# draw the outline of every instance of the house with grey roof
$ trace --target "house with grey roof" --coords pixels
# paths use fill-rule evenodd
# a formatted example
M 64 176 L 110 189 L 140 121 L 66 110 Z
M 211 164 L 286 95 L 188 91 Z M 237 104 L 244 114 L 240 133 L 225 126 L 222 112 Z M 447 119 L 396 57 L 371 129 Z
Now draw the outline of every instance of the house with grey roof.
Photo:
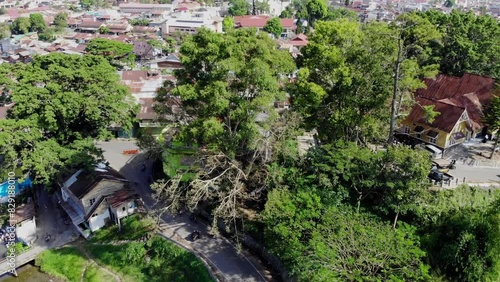
M 63 209 L 68 215 L 76 228 L 84 238 L 89 238 L 92 233 L 102 228 L 108 224 L 116 224 L 120 225 L 120 220 L 127 216 L 143 210 L 143 204 L 138 194 L 131 189 L 128 181 L 115 170 L 106 165 L 102 164 L 90 171 L 81 169 L 65 180 L 60 186 L 60 203 Z

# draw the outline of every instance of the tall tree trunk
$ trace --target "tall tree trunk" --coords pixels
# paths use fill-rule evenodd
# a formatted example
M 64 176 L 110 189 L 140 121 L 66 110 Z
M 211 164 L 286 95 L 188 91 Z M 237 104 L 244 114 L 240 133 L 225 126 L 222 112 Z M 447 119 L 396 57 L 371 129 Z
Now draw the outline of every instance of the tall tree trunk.
M 359 193 L 359 196 L 357 200 L 357 213 L 359 213 L 360 209 L 360 205 L 362 198 L 362 193 Z
M 489 159 L 492 159 L 496 149 L 498 145 L 498 143 L 500 136 L 500 129 L 497 129 L 496 139 L 494 145 L 490 156 Z
M 393 229 L 396 229 L 397 222 L 399 214 L 399 206 L 398 209 L 394 219 L 393 225 Z
M 400 68 L 402 61 L 402 45 L 401 34 L 398 39 L 398 51 L 394 77 L 393 86 L 393 94 L 391 104 L 391 115 L 389 135 L 388 140 L 387 142 L 389 146 L 393 144 L 394 138 L 394 132 L 396 125 L 397 107 L 398 89 L 398 85 L 400 77 Z

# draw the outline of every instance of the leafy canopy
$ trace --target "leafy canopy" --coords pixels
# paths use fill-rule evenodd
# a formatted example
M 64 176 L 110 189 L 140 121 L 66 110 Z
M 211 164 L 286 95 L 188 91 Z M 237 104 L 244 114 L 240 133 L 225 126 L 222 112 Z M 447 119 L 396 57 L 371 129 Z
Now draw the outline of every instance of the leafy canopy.
M 274 35 L 275 38 L 280 38 L 281 33 L 283 32 L 283 28 L 281 24 L 280 18 L 274 17 L 267 21 L 266 25 L 264 26 L 263 30 L 273 35 Z
M 103 38 L 95 38 L 90 41 L 87 46 L 85 50 L 88 54 L 104 56 L 110 63 L 110 64 L 115 66 L 120 67 L 124 65 L 132 64 L 135 60 L 135 56 L 133 52 L 133 45 L 131 44 L 123 43 L 119 41 L 111 40 Z

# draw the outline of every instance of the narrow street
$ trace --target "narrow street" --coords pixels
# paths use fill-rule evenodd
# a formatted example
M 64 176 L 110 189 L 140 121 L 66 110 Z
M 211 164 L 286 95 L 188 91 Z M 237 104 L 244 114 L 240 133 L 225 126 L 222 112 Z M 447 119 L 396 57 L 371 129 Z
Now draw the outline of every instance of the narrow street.
M 193 242 L 189 239 L 189 235 L 195 230 L 199 230 L 206 235 L 208 231 L 207 226 L 200 222 L 191 220 L 187 214 L 175 216 L 164 214 L 162 217 L 164 223 L 160 225 L 164 236 L 169 238 L 197 254 L 210 264 L 215 267 L 220 276 L 224 277 L 226 281 L 232 281 L 236 282 L 245 281 L 251 282 L 264 281 L 273 281 L 272 277 L 259 259 L 244 250 L 239 252 L 231 242 L 223 237 L 215 238 L 204 236 L 200 239 Z M 150 186 L 152 163 L 141 154 L 132 156 L 121 154 L 125 150 L 129 150 L 138 149 L 133 141 L 123 141 L 116 140 L 108 142 L 98 142 L 97 146 L 104 150 L 104 156 L 113 168 L 117 170 L 131 182 L 136 190 L 140 194 L 148 208 L 154 208 L 156 202 L 152 199 Z M 143 165 L 146 165 L 146 171 L 142 171 Z

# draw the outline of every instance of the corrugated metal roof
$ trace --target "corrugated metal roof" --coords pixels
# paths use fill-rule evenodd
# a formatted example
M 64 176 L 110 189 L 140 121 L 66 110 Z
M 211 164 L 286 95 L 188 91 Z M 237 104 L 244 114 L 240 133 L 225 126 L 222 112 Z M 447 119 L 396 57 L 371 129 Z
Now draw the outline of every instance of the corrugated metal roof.
M 465 74 L 461 77 L 455 77 L 441 74 L 435 79 L 424 79 L 427 89 L 418 89 L 415 94 L 417 102 L 408 116 L 407 121 L 418 123 L 426 124 L 446 132 L 450 132 L 464 111 L 466 110 L 472 125 L 473 129 L 477 130 L 483 127 L 482 118 L 482 111 L 484 106 L 488 104 L 492 97 L 492 93 L 495 86 L 495 80 L 492 78 L 469 74 Z M 435 110 L 440 113 L 430 125 L 425 119 L 422 106 L 435 105 Z

